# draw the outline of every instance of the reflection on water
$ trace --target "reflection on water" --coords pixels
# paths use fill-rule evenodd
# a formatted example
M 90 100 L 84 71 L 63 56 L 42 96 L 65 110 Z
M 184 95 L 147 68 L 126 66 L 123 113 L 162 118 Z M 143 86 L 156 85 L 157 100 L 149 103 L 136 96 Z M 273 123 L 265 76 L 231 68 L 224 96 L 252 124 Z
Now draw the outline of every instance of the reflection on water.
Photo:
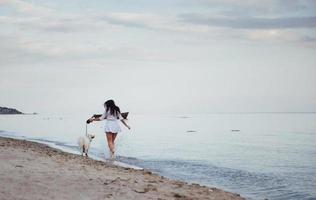
M 116 143 L 116 151 L 119 156 L 118 160 L 122 162 L 152 170 L 168 177 L 219 187 L 239 193 L 251 199 L 316 199 L 316 114 L 262 113 L 260 114 L 218 114 L 174 116 L 162 115 L 158 116 L 136 115 L 130 114 L 129 124 L 133 127 L 130 131 L 123 128 L 123 132 L 119 134 Z M 0 135 L 6 134 L 16 137 L 23 137 L 51 144 L 74 153 L 78 152 L 76 144 L 77 138 L 85 133 L 85 124 L 86 116 L 72 116 L 62 115 L 58 116 L 30 115 L 0 115 Z M 95 158 L 103 159 L 108 156 L 108 152 L 101 121 L 88 125 L 88 131 L 97 135 L 92 143 L 91 152 Z

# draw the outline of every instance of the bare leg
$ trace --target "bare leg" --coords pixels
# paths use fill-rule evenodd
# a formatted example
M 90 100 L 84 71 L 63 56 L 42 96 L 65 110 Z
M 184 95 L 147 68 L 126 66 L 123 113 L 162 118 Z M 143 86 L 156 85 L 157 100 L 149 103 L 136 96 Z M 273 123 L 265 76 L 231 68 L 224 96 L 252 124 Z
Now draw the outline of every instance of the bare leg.
M 114 142 L 117 135 L 117 133 L 112 133 L 112 141 L 111 142 L 113 146 L 112 156 L 114 159 L 115 147 L 115 143 Z
M 117 135 L 117 133 L 113 133 L 113 144 L 114 142 L 114 141 Z
M 106 136 L 108 144 L 109 149 L 112 154 L 114 147 L 112 141 L 112 136 L 113 136 L 111 132 L 106 132 Z
M 114 148 L 112 149 L 115 149 L 115 143 L 114 142 L 116 138 L 117 134 L 118 133 L 113 133 L 112 138 L 112 143 Z

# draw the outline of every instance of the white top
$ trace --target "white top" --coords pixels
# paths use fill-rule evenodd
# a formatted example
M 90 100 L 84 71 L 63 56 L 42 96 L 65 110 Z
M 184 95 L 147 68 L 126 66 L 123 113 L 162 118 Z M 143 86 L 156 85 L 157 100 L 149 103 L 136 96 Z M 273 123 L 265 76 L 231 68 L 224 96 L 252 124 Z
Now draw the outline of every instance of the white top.
M 106 111 L 106 108 L 104 112 L 99 119 L 101 120 L 105 120 L 104 119 L 113 121 L 116 120 L 122 120 L 123 118 L 121 114 L 119 112 L 118 116 L 112 115 L 110 112 L 110 110 Z

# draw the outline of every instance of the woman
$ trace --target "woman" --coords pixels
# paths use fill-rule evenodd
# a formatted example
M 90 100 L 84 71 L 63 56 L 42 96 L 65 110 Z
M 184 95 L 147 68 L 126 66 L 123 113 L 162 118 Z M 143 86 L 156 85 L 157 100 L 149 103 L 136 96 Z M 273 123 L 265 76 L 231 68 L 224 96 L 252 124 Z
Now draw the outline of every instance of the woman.
M 126 124 L 126 123 L 121 115 L 120 109 L 117 105 L 116 107 L 114 100 L 109 100 L 104 103 L 105 112 L 104 110 L 104 112 L 100 118 L 90 118 L 89 120 L 90 122 L 95 121 L 100 121 L 105 119 L 106 121 L 104 127 L 104 131 L 105 131 L 109 149 L 110 149 L 110 154 L 111 158 L 114 158 L 114 142 L 118 132 L 121 132 L 121 129 L 119 125 L 118 120 L 119 120 L 130 130 L 130 126 Z

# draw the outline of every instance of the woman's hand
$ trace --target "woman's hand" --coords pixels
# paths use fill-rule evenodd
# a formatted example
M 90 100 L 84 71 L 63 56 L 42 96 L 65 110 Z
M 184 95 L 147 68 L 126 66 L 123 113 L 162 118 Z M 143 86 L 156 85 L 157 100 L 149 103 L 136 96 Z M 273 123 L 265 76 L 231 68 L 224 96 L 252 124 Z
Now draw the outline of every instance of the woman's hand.
M 90 123 L 94 121 L 94 118 L 89 118 L 87 121 L 87 123 Z
M 130 126 L 124 121 L 126 120 L 121 119 L 120 121 L 129 129 L 130 129 Z

